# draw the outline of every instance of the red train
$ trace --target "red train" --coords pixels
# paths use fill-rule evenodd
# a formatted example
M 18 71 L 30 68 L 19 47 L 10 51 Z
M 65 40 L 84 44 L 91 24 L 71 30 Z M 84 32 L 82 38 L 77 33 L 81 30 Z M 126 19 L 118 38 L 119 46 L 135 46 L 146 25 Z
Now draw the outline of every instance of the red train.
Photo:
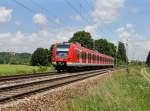
M 53 56 L 52 57 L 52 63 L 57 71 L 72 70 L 82 69 L 89 68 L 96 68 L 109 67 L 113 67 L 114 65 L 114 58 L 98 52 L 93 50 L 91 50 L 81 46 L 80 44 L 76 43 L 67 43 L 63 42 L 65 43 L 61 43 L 53 44 L 51 47 L 51 51 Z

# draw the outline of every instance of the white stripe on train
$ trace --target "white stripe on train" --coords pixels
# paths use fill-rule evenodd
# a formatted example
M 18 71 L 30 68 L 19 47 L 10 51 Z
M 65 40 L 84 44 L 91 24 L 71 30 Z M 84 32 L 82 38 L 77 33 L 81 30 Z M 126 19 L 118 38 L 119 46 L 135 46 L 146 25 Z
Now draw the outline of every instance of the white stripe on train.
M 68 61 L 67 66 L 114 66 L 114 64 L 95 64 L 83 63 L 75 63 L 69 62 Z M 55 65 L 56 65 L 56 62 L 51 63 Z
M 69 63 L 71 62 L 67 63 L 67 66 L 113 66 L 115 64 L 95 64 L 83 63 Z

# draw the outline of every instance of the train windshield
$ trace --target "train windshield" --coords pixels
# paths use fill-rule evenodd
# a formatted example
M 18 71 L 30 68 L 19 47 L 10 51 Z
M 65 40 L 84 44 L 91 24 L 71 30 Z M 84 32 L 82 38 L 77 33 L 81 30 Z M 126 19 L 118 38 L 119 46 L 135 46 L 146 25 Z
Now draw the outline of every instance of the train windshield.
M 66 58 L 67 57 L 70 46 L 71 45 L 57 45 L 57 47 L 56 51 L 57 57 L 62 58 Z

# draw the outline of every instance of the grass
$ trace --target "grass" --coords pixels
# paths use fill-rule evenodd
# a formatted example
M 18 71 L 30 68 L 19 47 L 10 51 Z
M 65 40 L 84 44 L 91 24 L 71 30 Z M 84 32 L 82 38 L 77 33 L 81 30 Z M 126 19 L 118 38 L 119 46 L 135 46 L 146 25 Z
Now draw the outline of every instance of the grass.
M 135 68 L 130 68 L 130 72 L 128 75 L 126 72 L 122 72 L 115 75 L 114 75 L 109 79 L 89 90 L 89 92 L 86 96 L 82 97 L 74 97 L 74 98 L 67 101 L 66 110 L 64 111 L 150 111 L 150 81 L 145 80 L 141 74 L 140 73 L 140 67 L 133 67 Z
M 146 68 L 147 71 L 150 75 L 150 68 Z
M 14 75 L 19 74 L 26 74 L 31 73 L 44 72 L 48 72 L 53 71 L 53 68 L 51 67 L 39 67 L 35 66 L 21 65 L 12 65 L 4 64 L 0 64 L 0 76 Z

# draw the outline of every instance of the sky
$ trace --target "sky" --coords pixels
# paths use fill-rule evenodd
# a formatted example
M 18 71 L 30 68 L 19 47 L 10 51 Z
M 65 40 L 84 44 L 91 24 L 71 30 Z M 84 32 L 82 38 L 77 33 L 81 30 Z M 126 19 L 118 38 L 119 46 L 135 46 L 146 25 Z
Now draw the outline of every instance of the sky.
M 32 53 L 37 47 L 49 48 L 52 43 L 62 42 L 67 41 L 72 37 L 73 33 L 79 31 L 84 30 L 90 32 L 94 39 L 99 39 L 104 38 L 117 45 L 119 41 L 124 42 L 127 46 L 127 54 L 130 59 L 145 60 L 150 49 L 150 24 L 149 19 L 150 21 L 150 15 L 149 10 L 150 0 L 0 0 L 0 51 L 26 52 Z

